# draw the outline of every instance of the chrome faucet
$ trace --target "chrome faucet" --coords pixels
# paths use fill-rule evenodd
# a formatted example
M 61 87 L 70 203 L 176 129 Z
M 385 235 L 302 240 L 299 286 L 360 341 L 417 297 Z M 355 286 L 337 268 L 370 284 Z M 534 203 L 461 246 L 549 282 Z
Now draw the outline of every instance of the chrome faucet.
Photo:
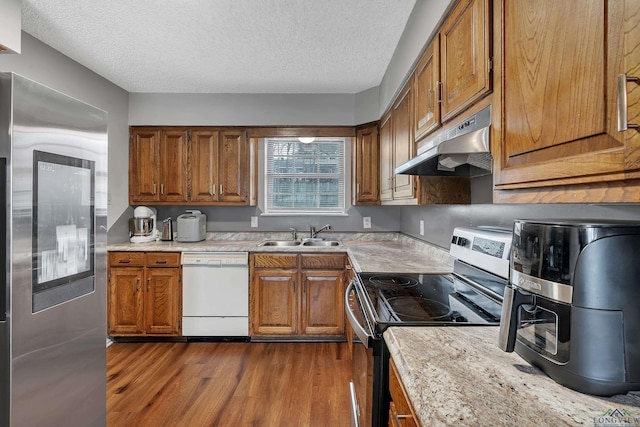
M 293 227 L 292 227 L 288 229 L 292 231 L 292 240 L 295 241 L 297 240 L 297 229 Z
M 331 229 L 331 225 L 330 224 L 326 224 L 326 225 L 317 230 L 312 226 L 310 226 L 310 238 L 316 238 L 316 237 L 320 232 Z

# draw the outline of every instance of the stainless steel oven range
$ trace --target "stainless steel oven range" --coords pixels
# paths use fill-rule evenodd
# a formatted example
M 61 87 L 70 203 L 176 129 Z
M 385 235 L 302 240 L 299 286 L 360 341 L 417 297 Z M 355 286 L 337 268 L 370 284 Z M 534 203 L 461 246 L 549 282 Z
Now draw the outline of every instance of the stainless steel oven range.
M 383 339 L 383 332 L 390 326 L 440 326 L 499 325 L 504 289 L 508 282 L 509 256 L 512 236 L 511 230 L 483 227 L 471 228 L 459 227 L 454 229 L 449 253 L 455 258 L 453 274 L 422 274 L 418 272 L 359 272 L 347 288 L 345 302 L 345 311 L 358 343 L 353 345 L 353 361 L 352 380 L 350 384 L 352 413 L 352 425 L 360 427 L 369 426 L 388 426 L 389 395 L 388 386 L 389 353 Z

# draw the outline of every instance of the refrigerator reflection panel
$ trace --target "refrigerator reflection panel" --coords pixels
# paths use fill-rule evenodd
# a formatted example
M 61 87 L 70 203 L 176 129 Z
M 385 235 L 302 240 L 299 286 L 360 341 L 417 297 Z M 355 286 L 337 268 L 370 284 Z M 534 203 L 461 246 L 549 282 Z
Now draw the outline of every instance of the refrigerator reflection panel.
M 3 286 L 6 298 L 5 319 L 0 318 L 0 425 L 23 426 L 106 425 L 106 186 L 107 168 L 107 113 L 13 73 L 0 73 L 0 156 L 6 161 L 5 194 L 6 217 L 3 230 L 7 263 Z

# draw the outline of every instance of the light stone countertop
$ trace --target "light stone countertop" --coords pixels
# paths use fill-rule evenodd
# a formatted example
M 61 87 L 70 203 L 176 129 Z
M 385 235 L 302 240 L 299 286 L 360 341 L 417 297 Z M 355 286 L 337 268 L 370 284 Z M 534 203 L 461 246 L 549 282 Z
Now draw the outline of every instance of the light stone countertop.
M 535 368 L 515 353 L 505 353 L 497 347 L 498 327 L 472 327 L 393 327 L 385 330 L 384 337 L 417 416 L 424 427 L 452 425 L 465 426 L 586 426 L 603 425 L 602 416 L 609 409 L 624 409 L 640 420 L 640 392 L 633 392 L 608 398 L 586 395 L 560 385 Z M 640 421 L 632 420 L 631 424 L 617 423 L 627 425 L 640 425 Z
M 149 252 L 158 251 L 181 252 L 231 252 L 235 251 L 248 252 L 276 252 L 280 253 L 293 252 L 334 253 L 339 252 L 348 253 L 356 271 L 361 272 L 414 273 L 450 273 L 453 269 L 453 260 L 445 250 L 405 235 L 395 233 L 323 233 L 322 237 L 328 240 L 336 239 L 342 242 L 343 246 L 325 247 L 283 246 L 257 246 L 262 240 L 287 240 L 291 238 L 289 233 L 264 233 L 258 232 L 218 233 L 207 233 L 207 240 L 192 243 L 172 241 L 168 242 L 160 241 L 145 243 L 117 243 L 108 246 L 108 251 L 142 251 Z

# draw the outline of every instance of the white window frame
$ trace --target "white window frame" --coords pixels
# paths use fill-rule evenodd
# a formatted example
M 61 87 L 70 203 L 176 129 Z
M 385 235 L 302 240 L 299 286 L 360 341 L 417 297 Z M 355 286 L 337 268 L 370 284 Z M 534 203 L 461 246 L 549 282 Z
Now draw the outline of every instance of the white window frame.
M 346 215 L 347 203 L 347 170 L 346 166 L 347 162 L 347 150 L 350 139 L 345 137 L 318 137 L 314 139 L 313 143 L 331 142 L 340 142 L 342 145 L 342 156 L 338 173 L 330 175 L 338 178 L 339 182 L 338 207 L 334 208 L 273 208 L 270 191 L 273 179 L 279 175 L 271 170 L 270 164 L 272 156 L 270 152 L 270 142 L 275 141 L 281 141 L 294 142 L 300 144 L 305 144 L 298 139 L 300 138 L 282 137 L 265 138 L 264 143 L 264 215 Z M 319 178 L 327 175 L 319 173 L 305 174 L 294 174 L 295 176 L 304 177 Z M 283 174 L 283 176 L 292 176 L 292 174 Z

